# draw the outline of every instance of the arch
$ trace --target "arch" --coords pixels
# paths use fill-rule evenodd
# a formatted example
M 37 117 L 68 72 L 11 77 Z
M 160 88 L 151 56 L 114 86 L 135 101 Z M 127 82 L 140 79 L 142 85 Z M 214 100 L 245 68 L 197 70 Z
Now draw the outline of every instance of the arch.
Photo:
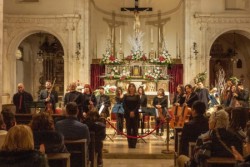
M 10 75 L 13 76 L 13 81 L 10 86 L 10 94 L 14 94 L 16 89 L 16 59 L 15 54 L 16 50 L 23 40 L 29 36 L 33 34 L 41 32 L 41 31 L 45 33 L 51 34 L 57 38 L 61 44 L 62 45 L 64 54 L 63 58 L 65 61 L 66 46 L 65 41 L 61 36 L 60 34 L 50 28 L 46 27 L 34 26 L 33 27 L 29 27 L 18 32 L 12 32 L 15 34 L 14 36 L 6 46 L 7 46 L 7 48 L 5 56 L 7 56 L 7 59 L 10 59 L 10 66 L 11 68 Z

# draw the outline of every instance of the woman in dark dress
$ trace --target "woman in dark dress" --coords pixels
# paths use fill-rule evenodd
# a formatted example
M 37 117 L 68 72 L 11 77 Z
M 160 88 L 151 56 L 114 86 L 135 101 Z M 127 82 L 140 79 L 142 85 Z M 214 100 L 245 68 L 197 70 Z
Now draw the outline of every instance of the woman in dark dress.
M 185 101 L 184 92 L 185 94 L 185 89 L 183 85 L 179 84 L 176 89 L 177 89 L 173 100 L 173 105 L 178 106 L 182 106 Z
M 131 83 L 130 83 L 128 87 L 127 94 L 124 95 L 123 107 L 124 109 L 124 115 L 126 120 L 126 124 L 127 134 L 129 136 L 137 137 L 138 133 L 139 112 L 140 104 L 140 97 L 137 93 L 136 95 L 136 89 L 135 84 Z M 133 138 L 127 137 L 129 149 L 130 148 L 136 148 L 137 138 Z
M 123 99 L 123 92 L 121 87 L 118 87 L 116 90 L 116 95 L 115 99 L 116 103 L 114 107 L 115 108 L 116 108 L 115 114 L 116 112 L 117 125 L 118 135 L 123 133 L 123 129 L 124 117 L 124 110 L 122 105 Z
M 83 113 L 85 116 L 86 118 L 86 114 L 92 109 L 96 106 L 97 102 L 96 98 L 92 91 L 91 86 L 89 84 L 85 84 L 84 87 L 83 97 L 82 99 Z
M 153 106 L 155 107 L 156 111 L 156 118 L 155 123 L 156 121 L 156 127 L 159 127 L 156 130 L 156 135 L 158 135 L 162 136 L 164 131 L 163 124 L 161 124 L 160 126 L 161 120 L 162 122 L 165 117 L 166 113 L 166 108 L 168 108 L 167 102 L 168 100 L 167 101 L 167 96 L 165 96 L 164 89 L 160 88 L 157 93 L 157 96 L 154 97 L 153 102 Z M 161 133 L 159 135 L 159 129 L 161 129 Z
M 140 107 L 139 111 L 141 127 L 141 132 L 143 135 L 144 131 L 143 133 L 144 125 L 144 118 L 146 113 L 147 101 L 147 97 L 145 93 L 144 89 L 141 85 L 138 89 L 138 93 L 140 97 Z

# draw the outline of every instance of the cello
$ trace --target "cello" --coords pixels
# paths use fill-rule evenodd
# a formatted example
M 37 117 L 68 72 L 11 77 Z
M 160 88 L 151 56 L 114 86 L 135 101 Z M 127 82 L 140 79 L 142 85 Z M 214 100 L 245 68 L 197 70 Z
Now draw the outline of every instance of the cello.
M 176 126 L 180 118 L 182 111 L 182 107 L 181 107 L 178 105 L 173 105 L 171 109 L 172 113 L 172 117 L 170 121 L 170 127 L 173 128 Z

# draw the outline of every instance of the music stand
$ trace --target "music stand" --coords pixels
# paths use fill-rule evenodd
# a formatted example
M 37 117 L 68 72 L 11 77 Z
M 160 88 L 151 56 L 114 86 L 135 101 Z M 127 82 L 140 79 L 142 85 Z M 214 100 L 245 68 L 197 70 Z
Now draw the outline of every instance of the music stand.
M 42 101 L 34 101 L 32 102 L 26 102 L 26 104 L 25 104 L 28 110 L 29 109 L 34 108 L 36 112 L 37 108 L 45 108 L 45 103 Z

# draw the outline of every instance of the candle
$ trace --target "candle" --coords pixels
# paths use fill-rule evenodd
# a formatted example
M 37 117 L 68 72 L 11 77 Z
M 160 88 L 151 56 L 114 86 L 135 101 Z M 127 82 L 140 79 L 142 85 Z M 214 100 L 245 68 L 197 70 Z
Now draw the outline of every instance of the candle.
M 121 45 L 122 41 L 122 36 L 121 27 L 120 30 L 120 35 L 119 33 L 120 37 L 119 40 L 120 38 L 119 42 Z
M 150 40 L 151 38 L 151 43 L 153 43 L 153 28 L 151 28 L 151 37 Z

